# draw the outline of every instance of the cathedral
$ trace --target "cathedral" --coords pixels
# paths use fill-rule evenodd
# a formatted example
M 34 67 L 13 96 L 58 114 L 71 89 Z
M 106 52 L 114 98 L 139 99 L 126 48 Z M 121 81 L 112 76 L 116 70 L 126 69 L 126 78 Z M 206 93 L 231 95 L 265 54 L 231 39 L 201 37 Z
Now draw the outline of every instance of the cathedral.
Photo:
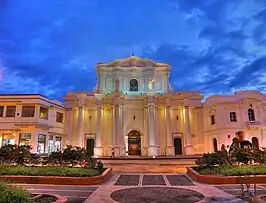
M 239 91 L 226 95 L 213 95 L 203 100 L 203 95 L 197 91 L 174 91 L 169 82 L 171 66 L 166 63 L 161 63 L 148 59 L 132 56 L 105 63 L 97 63 L 96 70 L 98 79 L 94 92 L 67 92 L 64 98 L 64 103 L 50 99 L 38 94 L 0 95 L 0 146 L 10 144 L 31 145 L 33 153 L 45 154 L 60 150 L 68 145 L 85 147 L 92 156 L 99 157 L 113 156 L 118 157 L 147 156 L 151 157 L 162 156 L 182 156 L 198 154 L 220 150 L 221 148 L 229 150 L 232 141 L 241 131 L 242 139 L 250 141 L 254 147 L 263 149 L 266 145 L 266 95 L 258 91 L 252 90 Z
M 243 91 L 237 92 L 233 95 L 213 95 L 202 104 L 203 95 L 196 91 L 174 91 L 169 82 L 171 68 L 169 64 L 156 62 L 152 60 L 132 56 L 127 58 L 121 59 L 106 63 L 98 63 L 96 68 L 98 81 L 94 92 L 68 92 L 64 98 L 66 106 L 65 143 L 84 147 L 90 150 L 95 157 L 108 156 L 113 155 L 117 157 L 126 156 L 167 156 L 200 154 L 229 146 L 236 133 L 241 130 L 247 133 L 245 138 L 261 144 L 261 147 L 266 146 L 265 135 L 266 96 L 257 91 Z

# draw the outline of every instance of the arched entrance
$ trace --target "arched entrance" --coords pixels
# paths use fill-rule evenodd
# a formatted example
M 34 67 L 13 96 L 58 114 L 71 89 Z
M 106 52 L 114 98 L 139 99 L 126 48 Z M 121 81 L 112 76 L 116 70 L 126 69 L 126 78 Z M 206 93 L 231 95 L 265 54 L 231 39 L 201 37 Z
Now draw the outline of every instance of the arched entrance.
M 89 155 L 89 156 L 93 156 L 94 154 L 94 139 L 87 139 L 86 144 L 86 148 Z
M 252 140 L 252 148 L 254 149 L 258 149 L 259 147 L 258 138 L 257 137 L 253 137 Z
M 140 134 L 137 130 L 133 130 L 129 132 L 128 137 L 128 155 L 141 155 L 141 138 Z
M 178 137 L 180 138 L 174 138 L 174 145 L 175 151 L 175 155 L 182 155 L 182 138 Z

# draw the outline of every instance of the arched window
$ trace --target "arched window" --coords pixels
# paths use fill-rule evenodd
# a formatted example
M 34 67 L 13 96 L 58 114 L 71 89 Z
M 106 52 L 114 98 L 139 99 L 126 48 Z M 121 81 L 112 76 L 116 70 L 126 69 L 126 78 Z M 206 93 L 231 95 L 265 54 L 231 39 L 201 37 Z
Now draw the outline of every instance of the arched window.
M 214 152 L 217 152 L 218 151 L 217 140 L 215 137 L 213 140 L 213 146 Z
M 131 79 L 130 82 L 130 91 L 138 91 L 138 80 L 136 79 Z
M 257 137 L 253 137 L 252 140 L 252 148 L 254 149 L 258 149 L 259 147 L 259 145 Z
M 255 114 L 253 109 L 248 109 L 248 117 L 249 121 L 255 121 Z

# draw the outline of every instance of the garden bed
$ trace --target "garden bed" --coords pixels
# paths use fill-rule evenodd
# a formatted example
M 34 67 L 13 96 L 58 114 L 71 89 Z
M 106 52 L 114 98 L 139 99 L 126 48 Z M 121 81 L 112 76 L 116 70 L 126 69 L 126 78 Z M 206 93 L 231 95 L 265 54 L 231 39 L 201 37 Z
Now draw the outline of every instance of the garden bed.
M 62 166 L 31 166 L 11 165 L 0 165 L 0 176 L 7 175 L 11 175 L 36 176 L 53 176 L 74 177 L 87 177 L 96 176 L 100 175 L 100 174 L 99 170 L 91 168 L 74 167 Z
M 92 185 L 99 184 L 105 181 L 108 177 L 111 172 L 110 168 L 106 169 L 101 175 L 98 170 L 94 169 L 86 168 L 78 168 L 63 166 L 36 167 L 18 166 L 2 165 L 0 168 L 0 180 L 5 180 L 10 181 L 14 183 L 39 184 L 44 184 L 67 185 Z
M 224 165 L 217 167 L 207 168 L 209 167 L 199 169 L 195 168 L 201 175 L 212 175 L 231 176 L 239 176 L 258 175 L 266 175 L 266 165 L 264 164 L 260 165 Z
M 239 176 L 234 175 L 230 176 L 226 176 L 222 174 L 213 174 L 206 175 L 206 170 L 204 175 L 199 173 L 198 170 L 198 168 L 194 168 L 188 167 L 187 170 L 187 174 L 189 175 L 198 181 L 203 183 L 214 184 L 265 184 L 266 182 L 266 175 L 237 175 Z

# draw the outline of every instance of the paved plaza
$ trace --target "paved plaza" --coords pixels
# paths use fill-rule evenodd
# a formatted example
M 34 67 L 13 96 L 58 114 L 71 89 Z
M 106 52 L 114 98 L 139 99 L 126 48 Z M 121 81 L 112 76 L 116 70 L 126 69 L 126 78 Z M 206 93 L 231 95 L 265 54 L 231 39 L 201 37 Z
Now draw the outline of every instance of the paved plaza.
M 185 174 L 146 174 L 141 173 L 127 174 L 123 174 L 113 173 L 110 177 L 104 184 L 92 186 L 62 186 L 40 185 L 23 185 L 33 193 L 51 193 L 66 196 L 69 203 L 119 203 L 192 203 L 196 202 L 203 203 L 239 203 L 250 202 L 250 199 L 246 196 L 240 197 L 241 189 L 240 185 L 210 185 L 198 183 L 194 181 Z M 257 194 L 266 194 L 266 185 L 259 185 L 257 188 Z
M 118 203 L 116 202 L 125 203 L 192 203 L 196 202 L 203 203 L 245 203 L 242 199 L 236 197 L 237 192 L 230 194 L 230 192 L 224 190 L 224 188 L 220 189 L 218 187 L 194 182 L 191 178 L 184 174 L 135 174 L 129 174 L 113 174 L 105 184 L 98 186 L 98 189 L 93 192 L 85 202 L 88 203 Z M 240 195 L 240 187 L 238 191 Z

